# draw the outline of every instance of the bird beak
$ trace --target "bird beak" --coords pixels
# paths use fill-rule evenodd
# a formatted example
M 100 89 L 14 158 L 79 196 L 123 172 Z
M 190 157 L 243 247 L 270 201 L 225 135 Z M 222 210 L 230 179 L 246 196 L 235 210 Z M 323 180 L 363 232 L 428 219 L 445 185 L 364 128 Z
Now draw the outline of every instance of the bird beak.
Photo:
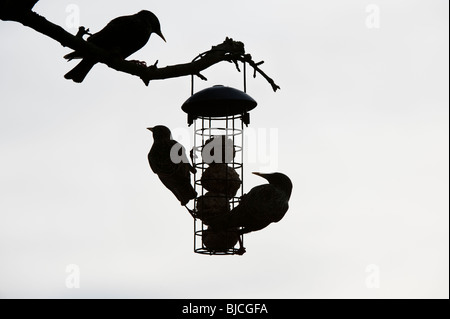
M 155 33 L 160 36 L 164 41 L 165 42 L 167 42 L 161 31 Z
M 265 175 L 267 174 L 263 174 L 258 172 L 252 172 L 252 174 L 265 178 Z
M 146 128 L 149 130 L 153 132 L 153 128 L 149 127 L 150 128 Z

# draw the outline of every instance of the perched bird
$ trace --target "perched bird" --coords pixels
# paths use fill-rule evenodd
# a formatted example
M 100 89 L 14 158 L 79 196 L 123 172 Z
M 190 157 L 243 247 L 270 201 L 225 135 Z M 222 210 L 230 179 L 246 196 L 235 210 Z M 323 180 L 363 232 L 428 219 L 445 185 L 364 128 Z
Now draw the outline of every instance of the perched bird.
M 195 168 L 190 164 L 185 153 L 184 147 L 179 143 L 172 139 L 170 129 L 164 126 L 159 125 L 152 128 L 148 128 L 153 134 L 154 142 L 148 155 L 148 161 L 153 172 L 157 174 L 162 183 L 175 195 L 182 205 L 186 205 L 190 200 L 196 198 L 197 194 L 191 184 L 191 178 L 190 174 L 196 172 Z
M 280 221 L 284 216 L 288 209 L 288 202 L 290 198 L 293 186 L 291 180 L 285 175 L 281 173 L 264 174 L 260 173 L 252 173 L 266 179 L 270 183 L 257 186 L 253 188 L 246 194 L 242 196 L 239 205 L 232 209 L 230 213 L 212 217 L 202 221 L 209 226 L 211 230 L 219 231 L 235 227 L 243 227 L 238 233 L 243 234 L 263 229 L 272 223 Z
M 161 31 L 159 20 L 151 11 L 143 10 L 138 13 L 133 15 L 119 17 L 112 20 L 100 31 L 89 37 L 87 41 L 124 59 L 140 49 L 147 43 L 152 33 L 157 33 L 165 42 L 165 39 Z M 80 58 L 84 59 L 78 65 L 65 75 L 65 79 L 72 79 L 74 82 L 81 83 L 94 65 L 98 62 L 93 58 L 83 57 L 83 55 L 76 51 L 64 56 L 65 59 L 69 60 Z

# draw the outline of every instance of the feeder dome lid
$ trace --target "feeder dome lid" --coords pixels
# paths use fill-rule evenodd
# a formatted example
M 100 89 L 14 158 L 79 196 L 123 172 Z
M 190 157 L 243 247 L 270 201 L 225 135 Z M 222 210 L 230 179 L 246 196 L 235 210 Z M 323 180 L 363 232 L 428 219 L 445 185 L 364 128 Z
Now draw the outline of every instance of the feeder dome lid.
M 247 94 L 237 89 L 221 85 L 218 85 L 199 91 L 186 100 L 182 106 L 182 110 L 190 115 L 191 117 L 196 118 L 200 116 L 205 117 L 221 117 L 244 114 L 255 108 L 257 106 L 257 102 Z

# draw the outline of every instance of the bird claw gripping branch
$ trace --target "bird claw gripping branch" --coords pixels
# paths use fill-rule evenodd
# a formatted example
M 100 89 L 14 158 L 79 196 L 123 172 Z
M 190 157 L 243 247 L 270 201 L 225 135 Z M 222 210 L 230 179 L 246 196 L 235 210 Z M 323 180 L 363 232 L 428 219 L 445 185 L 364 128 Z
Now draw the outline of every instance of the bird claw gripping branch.
M 147 67 L 147 63 L 144 61 L 134 60 L 130 60 L 130 62 L 134 63 L 139 66 L 143 67 Z
M 80 26 L 76 35 L 74 36 L 81 38 L 83 38 L 83 36 L 87 35 L 91 36 L 92 34 L 91 35 L 90 30 L 88 27 L 87 30 L 84 26 Z

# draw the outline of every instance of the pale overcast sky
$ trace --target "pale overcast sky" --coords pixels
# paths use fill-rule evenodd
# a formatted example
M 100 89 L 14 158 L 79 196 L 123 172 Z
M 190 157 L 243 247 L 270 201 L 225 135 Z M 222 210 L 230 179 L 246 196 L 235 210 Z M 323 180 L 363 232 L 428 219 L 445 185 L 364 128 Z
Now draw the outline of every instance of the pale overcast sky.
M 258 138 L 246 142 L 245 192 L 264 182 L 250 171 L 280 171 L 290 176 L 294 185 L 289 211 L 281 222 L 245 236 L 245 256 L 208 256 L 193 254 L 193 220 L 151 171 L 146 158 L 153 140 L 146 127 L 163 124 L 174 130 L 179 138 L 193 134 L 180 107 L 190 94 L 190 77 L 153 82 L 146 88 L 138 78 L 96 65 L 81 85 L 65 80 L 62 76 L 76 64 L 61 58 L 70 51 L 55 41 L 17 23 L 0 21 L 0 273 L 0 298 L 26 297 L 89 298 L 111 297 L 174 298 L 449 298 L 449 186 L 448 33 L 449 15 L 448 0 L 429 0 L 215 1 L 139 1 L 40 0 L 34 10 L 73 33 L 77 32 L 70 15 L 79 9 L 79 22 L 95 33 L 113 18 L 147 9 L 158 15 L 167 44 L 154 35 L 143 49 L 129 57 L 162 66 L 186 62 L 229 37 L 243 42 L 256 61 L 266 61 L 262 67 L 282 88 L 276 94 L 262 77 L 248 77 L 248 93 L 260 104 L 251 113 L 249 132 Z M 196 81 L 197 90 L 220 83 L 242 89 L 242 77 L 232 64 L 222 63 L 203 72 L 209 82 Z M 68 289 L 65 280 L 74 272 L 67 265 L 76 265 L 80 272 L 80 288 Z

